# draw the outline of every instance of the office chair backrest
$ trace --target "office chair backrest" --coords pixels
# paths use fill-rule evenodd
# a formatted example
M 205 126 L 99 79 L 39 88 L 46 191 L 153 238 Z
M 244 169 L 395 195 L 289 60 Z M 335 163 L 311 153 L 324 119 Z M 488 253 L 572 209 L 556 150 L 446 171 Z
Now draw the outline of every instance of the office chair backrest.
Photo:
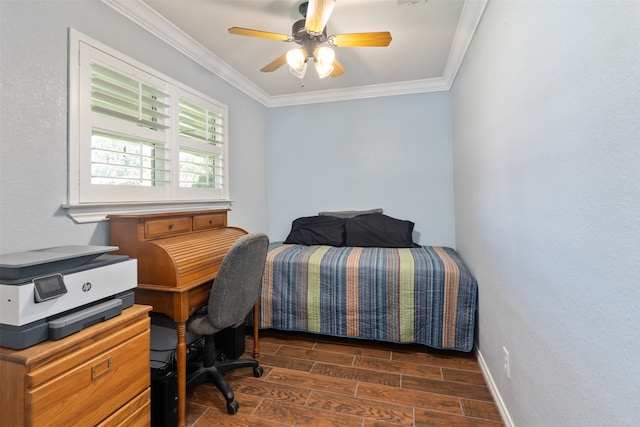
M 264 233 L 252 233 L 241 237 L 230 247 L 223 260 L 211 290 L 208 306 L 208 317 L 211 324 L 217 329 L 221 329 L 242 324 L 254 305 L 260 292 L 269 240 Z

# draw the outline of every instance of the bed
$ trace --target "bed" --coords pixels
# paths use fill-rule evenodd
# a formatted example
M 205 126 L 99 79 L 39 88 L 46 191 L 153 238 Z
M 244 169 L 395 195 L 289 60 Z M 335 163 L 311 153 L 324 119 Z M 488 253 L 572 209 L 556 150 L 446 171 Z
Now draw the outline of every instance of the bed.
M 260 327 L 291 331 L 303 331 L 327 335 L 402 343 L 420 343 L 434 348 L 469 352 L 473 346 L 476 305 L 477 283 L 455 250 L 447 247 L 417 245 L 411 241 L 410 232 L 413 228 L 413 222 L 402 222 L 404 242 L 389 240 L 389 229 L 397 241 L 397 229 L 389 226 L 388 216 L 376 214 L 373 229 L 366 226 L 361 238 L 354 239 L 358 230 L 350 221 L 361 223 L 365 215 L 355 218 L 343 218 L 327 226 L 330 220 L 305 217 L 294 221 L 292 231 L 285 241 L 271 244 L 266 261 L 260 305 Z M 311 239 L 306 226 L 304 238 L 295 238 L 296 222 L 309 220 L 313 222 Z M 337 226 L 339 232 L 332 241 L 326 230 L 334 231 Z M 383 240 L 379 240 L 381 218 L 383 223 Z M 392 218 L 394 226 L 400 221 Z

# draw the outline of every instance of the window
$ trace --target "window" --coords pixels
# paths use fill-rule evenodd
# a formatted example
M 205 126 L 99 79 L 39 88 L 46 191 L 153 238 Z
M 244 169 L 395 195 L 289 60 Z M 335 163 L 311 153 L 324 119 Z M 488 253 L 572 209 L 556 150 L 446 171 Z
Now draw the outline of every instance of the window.
M 69 135 L 69 206 L 91 204 L 162 203 L 228 200 L 228 148 L 226 132 L 227 107 L 75 31 L 70 30 Z

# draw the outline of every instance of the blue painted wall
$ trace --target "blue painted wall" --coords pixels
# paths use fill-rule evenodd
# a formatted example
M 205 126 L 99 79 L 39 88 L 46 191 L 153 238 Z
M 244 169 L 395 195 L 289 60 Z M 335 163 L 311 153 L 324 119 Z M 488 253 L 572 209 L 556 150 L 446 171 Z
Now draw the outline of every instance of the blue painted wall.
M 102 245 L 108 243 L 108 222 L 76 224 L 61 207 L 67 200 L 67 71 L 68 45 L 67 28 L 71 27 L 100 42 L 204 93 L 229 106 L 231 197 L 234 201 L 229 218 L 230 225 L 243 227 L 250 231 L 268 231 L 266 141 L 266 108 L 135 24 L 98 0 L 78 1 L 1 1 L 0 5 L 0 76 L 2 84 L 0 110 L 0 253 L 71 244 L 91 244 Z
M 308 105 L 273 108 L 268 111 L 269 193 L 270 231 L 274 240 L 285 240 L 294 218 L 315 215 L 320 211 L 383 208 L 385 214 L 397 218 L 410 220 L 415 223 L 414 241 L 424 244 L 454 246 L 453 195 L 450 109 L 450 101 L 448 92 L 396 96 Z
M 479 281 L 479 349 L 515 426 L 638 426 L 640 378 L 640 120 L 640 3 L 636 1 L 543 2 L 531 1 L 490 1 L 452 90 L 452 107 L 457 248 Z M 503 345 L 511 356 L 511 378 L 503 372 Z

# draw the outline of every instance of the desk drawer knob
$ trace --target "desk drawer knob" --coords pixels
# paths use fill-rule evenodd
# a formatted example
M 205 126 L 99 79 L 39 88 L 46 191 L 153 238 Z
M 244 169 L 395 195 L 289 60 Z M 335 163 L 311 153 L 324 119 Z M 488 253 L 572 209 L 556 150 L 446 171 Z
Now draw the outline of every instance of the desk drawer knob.
M 91 369 L 92 376 L 92 380 L 94 380 L 100 376 L 110 371 L 112 363 L 111 356 L 106 359 L 100 362 L 95 364 Z

